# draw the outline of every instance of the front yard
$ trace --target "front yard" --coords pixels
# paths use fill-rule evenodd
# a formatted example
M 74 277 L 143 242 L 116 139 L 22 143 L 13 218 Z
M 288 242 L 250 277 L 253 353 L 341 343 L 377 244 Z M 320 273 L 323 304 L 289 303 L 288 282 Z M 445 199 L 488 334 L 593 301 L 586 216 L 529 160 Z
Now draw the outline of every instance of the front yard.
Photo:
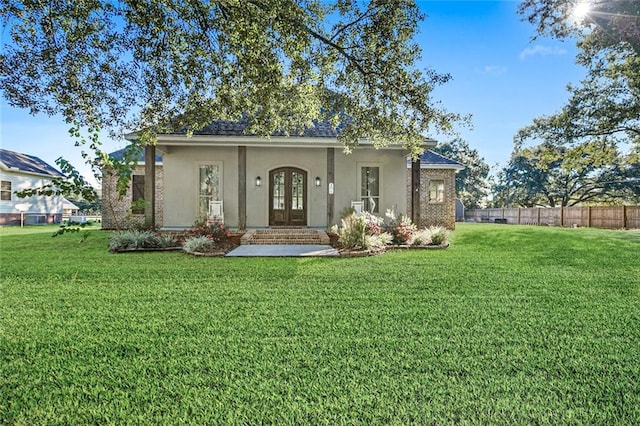
M 447 251 L 394 251 L 375 257 L 345 259 L 317 258 L 211 258 L 187 256 L 179 252 L 111 254 L 107 251 L 108 232 L 94 231 L 81 245 L 77 234 L 50 238 L 53 228 L 0 228 L 0 424 L 99 423 L 289 424 L 462 423 L 638 424 L 640 413 L 640 232 L 463 224 L 452 234 Z

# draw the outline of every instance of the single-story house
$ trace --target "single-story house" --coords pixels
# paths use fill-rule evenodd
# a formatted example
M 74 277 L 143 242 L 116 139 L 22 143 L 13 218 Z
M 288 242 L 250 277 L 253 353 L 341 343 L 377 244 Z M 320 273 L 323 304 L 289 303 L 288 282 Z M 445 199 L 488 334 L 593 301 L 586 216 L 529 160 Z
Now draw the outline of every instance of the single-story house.
M 0 225 L 57 223 L 61 222 L 67 200 L 58 195 L 46 196 L 35 195 L 30 197 L 18 198 L 14 192 L 29 189 L 35 189 L 51 183 L 52 178 L 65 177 L 62 173 L 39 158 L 34 156 L 4 149 L 0 149 Z
M 144 222 L 145 215 L 143 210 L 131 211 L 131 202 L 143 196 L 145 183 L 155 189 L 154 204 L 146 203 L 146 208 L 152 207 L 156 226 L 169 230 L 190 228 L 197 219 L 208 217 L 223 220 L 228 227 L 240 230 L 273 227 L 304 227 L 324 229 L 340 222 L 340 212 L 359 202 L 365 210 L 383 216 L 386 210 L 392 208 L 399 214 L 410 214 L 420 226 L 441 225 L 451 228 L 455 227 L 455 172 L 464 167 L 427 150 L 419 163 L 408 161 L 408 151 L 398 144 L 376 149 L 370 142 L 364 141 L 349 154 L 344 153 L 335 128 L 324 122 L 317 122 L 298 136 L 273 135 L 266 138 L 246 134 L 246 122 L 216 121 L 188 137 L 186 131 L 158 135 L 157 143 L 150 152 L 157 157 L 150 168 L 142 153 L 132 179 L 129 192 L 119 201 L 115 191 L 115 178 L 105 169 L 103 180 L 103 228 L 126 227 L 131 221 Z M 435 140 L 425 139 L 424 149 L 436 146 Z M 126 139 L 135 140 L 139 135 L 132 133 Z

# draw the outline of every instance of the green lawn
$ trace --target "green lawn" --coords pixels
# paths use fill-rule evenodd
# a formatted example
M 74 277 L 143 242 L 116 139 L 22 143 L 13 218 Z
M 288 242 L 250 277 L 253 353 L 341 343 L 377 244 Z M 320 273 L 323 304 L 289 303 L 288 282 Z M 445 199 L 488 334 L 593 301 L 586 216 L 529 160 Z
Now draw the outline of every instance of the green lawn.
M 452 234 L 450 249 L 437 251 L 398 251 L 371 258 L 269 258 L 235 259 L 191 257 L 178 252 L 115 254 L 106 252 L 108 232 L 96 231 L 81 245 L 77 234 L 51 238 L 52 228 L 0 228 L 0 424 L 192 423 L 197 424 L 408 424 L 638 424 L 640 420 L 640 232 L 463 224 Z

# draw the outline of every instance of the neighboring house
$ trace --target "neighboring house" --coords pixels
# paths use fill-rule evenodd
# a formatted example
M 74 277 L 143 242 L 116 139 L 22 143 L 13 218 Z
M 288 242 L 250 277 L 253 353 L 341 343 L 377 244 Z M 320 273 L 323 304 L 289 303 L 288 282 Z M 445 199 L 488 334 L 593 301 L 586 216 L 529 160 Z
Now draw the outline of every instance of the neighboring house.
M 78 215 L 80 210 L 78 206 L 77 206 L 73 203 L 65 198 L 64 200 L 63 209 L 63 214 L 65 217 L 70 216 Z
M 66 200 L 61 196 L 56 195 L 50 196 L 33 196 L 19 199 L 15 194 L 16 191 L 39 188 L 51 182 L 51 178 L 64 177 L 62 173 L 37 157 L 0 148 L 0 225 L 25 224 L 60 223 L 64 211 Z
M 155 149 L 162 154 L 161 164 L 156 155 L 155 170 L 155 225 L 167 229 L 182 229 L 191 227 L 198 218 L 212 217 L 223 220 L 231 228 L 302 227 L 327 228 L 340 222 L 340 212 L 357 202 L 363 202 L 365 210 L 384 216 L 386 210 L 392 208 L 399 214 L 411 214 L 412 196 L 406 189 L 411 180 L 411 167 L 407 168 L 408 151 L 398 144 L 376 149 L 370 142 L 364 141 L 350 154 L 345 154 L 337 138 L 337 131 L 327 123 L 319 122 L 299 136 L 272 135 L 269 139 L 245 134 L 246 122 L 216 121 L 187 138 L 186 131 L 159 135 Z M 420 226 L 438 224 L 453 228 L 455 216 L 453 182 L 456 170 L 462 167 L 459 163 L 438 163 L 436 169 L 421 161 L 420 210 Z M 119 206 L 115 211 L 123 218 L 144 220 L 143 212 L 138 216 L 130 214 L 130 202 L 136 198 L 136 182 L 132 181 L 128 194 L 120 201 L 106 202 L 117 199 L 112 176 L 106 171 L 103 183 L 103 228 L 115 228 L 108 220 L 108 204 Z M 143 156 L 133 176 L 144 175 Z M 437 142 L 426 139 L 424 148 L 434 147 Z M 136 133 L 126 136 L 130 141 L 137 138 Z
M 145 166 L 144 153 L 141 149 L 137 164 L 133 171 L 127 193 L 122 196 L 118 194 L 116 187 L 117 176 L 113 175 L 109 170 L 103 170 L 102 187 L 102 229 L 110 229 L 128 228 L 134 225 L 143 225 L 145 220 L 143 209 L 136 205 L 132 209 L 132 203 L 139 200 L 143 202 L 144 196 Z M 155 183 L 156 187 L 155 202 L 155 218 L 157 226 L 162 226 L 163 220 L 163 178 L 162 155 L 156 155 L 155 162 Z M 126 149 L 121 149 L 108 155 L 116 160 L 122 160 Z

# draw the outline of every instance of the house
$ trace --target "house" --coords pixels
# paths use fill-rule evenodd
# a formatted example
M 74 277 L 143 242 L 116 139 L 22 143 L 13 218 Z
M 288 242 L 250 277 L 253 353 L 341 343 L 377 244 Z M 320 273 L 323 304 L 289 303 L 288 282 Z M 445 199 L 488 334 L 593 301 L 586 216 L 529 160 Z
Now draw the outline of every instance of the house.
M 18 198 L 14 192 L 38 188 L 50 183 L 53 178 L 65 177 L 62 173 L 37 157 L 0 148 L 0 225 L 27 224 L 60 223 L 67 201 L 60 195 L 44 196 L 36 195 L 24 198 Z
M 325 122 L 317 122 L 298 136 L 274 134 L 269 139 L 246 134 L 246 122 L 216 121 L 187 137 L 186 131 L 158 135 L 155 150 L 161 154 L 161 160 L 156 156 L 152 173 L 144 165 L 144 157 L 140 157 L 128 193 L 118 201 L 115 190 L 115 178 L 106 171 L 103 181 L 103 228 L 110 228 L 135 220 L 142 222 L 145 216 L 141 210 L 131 212 L 131 202 L 142 197 L 143 178 L 155 191 L 153 213 L 156 225 L 168 230 L 189 228 L 199 218 L 209 217 L 222 219 L 229 228 L 244 229 L 275 227 L 304 227 L 324 229 L 340 222 L 340 212 L 361 201 L 365 210 L 381 215 L 390 208 L 418 219 L 419 225 L 443 224 L 454 227 L 454 176 L 459 164 L 442 163 L 436 169 L 425 163 L 407 162 L 408 151 L 398 144 L 376 149 L 370 142 L 364 141 L 349 154 L 344 153 L 335 129 Z M 419 187 L 417 198 L 409 188 L 416 183 L 416 179 L 422 179 L 426 187 Z M 428 139 L 423 143 L 425 148 L 435 147 L 436 141 Z M 434 199 L 429 198 L 429 185 L 434 185 Z M 429 214 L 437 211 L 438 219 L 432 222 Z M 133 142 L 138 136 L 134 132 L 126 137 Z M 416 178 L 412 178 L 413 170 L 420 170 Z M 412 210 L 412 206 L 419 204 L 421 208 Z M 452 218 L 442 218 L 450 213 Z

